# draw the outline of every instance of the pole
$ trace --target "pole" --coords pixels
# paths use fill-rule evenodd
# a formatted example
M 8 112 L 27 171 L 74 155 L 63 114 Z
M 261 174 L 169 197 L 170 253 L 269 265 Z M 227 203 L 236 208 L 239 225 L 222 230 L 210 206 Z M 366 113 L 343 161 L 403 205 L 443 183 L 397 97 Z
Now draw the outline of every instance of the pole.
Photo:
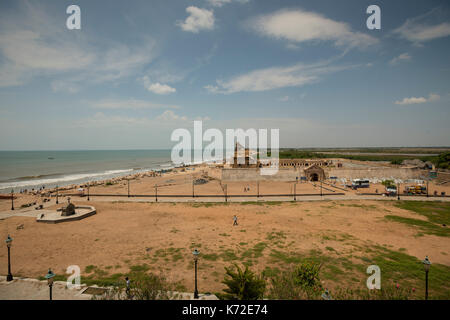
M 225 202 L 227 202 L 227 185 L 225 185 Z
M 194 295 L 194 299 L 198 299 L 199 298 L 197 286 L 197 259 L 195 259 L 195 286 Z
M 14 210 L 14 203 L 13 201 L 14 197 L 14 193 L 12 189 L 11 191 L 11 210 Z
M 90 184 L 88 181 L 88 199 L 86 200 L 90 201 Z
M 320 190 L 321 198 L 323 196 L 322 187 L 322 179 L 319 181 L 321 182 L 320 186 Z
M 426 286 L 425 290 L 426 288 L 425 295 L 425 300 L 428 300 L 428 271 L 426 271 Z
M 128 199 L 130 196 L 130 181 L 131 180 L 127 179 L 128 183 Z
M 294 201 L 296 201 L 296 182 L 294 185 Z
M 397 183 L 397 200 L 400 200 L 400 185 L 401 184 Z
M 49 297 L 50 299 L 48 300 L 52 300 L 52 285 L 53 284 L 49 285 Z
M 13 277 L 11 271 L 10 256 L 10 247 L 8 247 L 8 271 L 7 280 L 8 282 L 13 280 Z
M 257 181 L 257 198 L 261 197 L 260 196 L 259 191 L 259 181 Z
M 59 204 L 58 191 L 58 186 L 56 186 L 56 204 Z
M 194 198 L 195 197 L 194 192 L 194 180 L 192 180 L 192 197 Z
M 157 186 L 155 183 L 155 192 L 156 202 L 158 202 Z

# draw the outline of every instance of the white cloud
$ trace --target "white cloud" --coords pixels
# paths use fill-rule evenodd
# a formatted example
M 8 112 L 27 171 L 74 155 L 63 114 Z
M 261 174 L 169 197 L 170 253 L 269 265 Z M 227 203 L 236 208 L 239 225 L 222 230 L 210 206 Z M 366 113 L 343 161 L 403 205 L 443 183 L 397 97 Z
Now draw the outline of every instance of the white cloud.
M 150 109 L 169 108 L 178 109 L 179 107 L 175 105 L 166 105 L 143 100 L 131 99 L 120 100 L 106 99 L 105 99 L 89 103 L 93 108 L 106 109 Z
M 394 33 L 407 40 L 416 44 L 417 45 L 421 45 L 421 43 L 435 39 L 446 37 L 450 35 L 450 23 L 446 21 L 438 22 L 441 18 L 441 10 L 438 8 L 436 8 L 423 15 L 414 18 L 408 19 L 406 21 L 403 25 L 393 31 Z
M 165 111 L 155 119 L 159 120 L 168 121 L 181 120 L 186 121 L 188 120 L 186 116 L 180 116 L 176 114 L 172 111 L 170 110 L 166 110 L 168 111 Z
M 217 7 L 221 7 L 225 5 L 234 2 L 241 3 L 247 3 L 250 1 L 248 0 L 207 0 L 208 3 L 212 6 Z
M 188 117 L 184 116 L 177 115 L 176 113 L 171 110 L 166 110 L 160 115 L 156 117 L 157 120 L 168 121 L 166 122 L 183 121 L 191 121 L 196 120 L 207 121 L 212 120 L 208 117 L 197 117 L 194 119 L 189 119 Z
M 404 105 L 419 104 L 423 103 L 436 101 L 440 99 L 440 96 L 436 94 L 430 94 L 428 98 L 422 97 L 409 97 L 411 98 L 406 97 L 399 101 L 396 101 L 395 104 L 400 105 Z
M 186 8 L 186 12 L 190 14 L 189 15 L 184 22 L 178 21 L 177 24 L 179 26 L 185 31 L 190 32 L 197 33 L 202 30 L 211 30 L 214 28 L 214 24 L 215 20 L 213 10 L 209 10 L 200 8 L 194 6 L 190 6 Z
M 143 79 L 144 85 L 147 89 L 147 90 L 157 94 L 164 95 L 176 92 L 176 89 L 168 85 L 162 84 L 158 82 L 154 83 L 151 83 L 149 77 L 145 76 L 141 79 Z
M 73 94 L 79 92 L 80 88 L 80 86 L 75 83 L 73 83 L 69 81 L 60 80 L 56 80 L 51 82 L 51 86 L 53 91 L 56 92 L 65 92 Z
M 389 62 L 391 65 L 395 65 L 403 61 L 409 61 L 413 58 L 407 53 L 403 53 L 396 57 L 395 57 Z
M 161 94 L 162 95 L 176 92 L 176 89 L 171 87 L 170 86 L 158 83 L 152 83 L 148 88 L 148 90 L 157 94 Z
M 56 19 L 49 9 L 31 2 L 19 2 L 18 11 L 0 12 L 0 86 L 11 86 L 24 84 L 35 76 L 52 76 L 56 78 L 51 84 L 53 91 L 77 92 L 84 83 L 101 83 L 107 81 L 115 81 L 137 72 L 155 57 L 155 43 L 150 39 L 144 39 L 136 46 L 126 46 L 119 43 L 107 42 L 107 40 L 90 38 L 86 33 L 78 33 L 75 38 L 73 32 L 68 32 L 65 28 L 60 26 L 60 19 Z
M 363 33 L 352 31 L 349 25 L 345 23 L 332 20 L 314 12 L 310 12 L 299 9 L 294 10 L 282 10 L 269 14 L 260 16 L 248 21 L 250 28 L 262 35 L 278 39 L 284 39 L 295 43 L 319 41 L 333 41 L 337 46 L 358 47 L 365 47 L 377 43 L 378 39 Z
M 254 92 L 263 91 L 286 87 L 297 87 L 316 82 L 320 80 L 320 76 L 326 74 L 354 67 L 355 66 L 330 66 L 328 62 L 322 62 L 310 65 L 298 64 L 287 67 L 275 67 L 256 70 L 245 74 L 239 75 L 227 81 L 217 80 L 217 85 L 208 85 L 204 88 L 213 93 L 222 93 L 227 94 L 245 91 L 250 92 Z

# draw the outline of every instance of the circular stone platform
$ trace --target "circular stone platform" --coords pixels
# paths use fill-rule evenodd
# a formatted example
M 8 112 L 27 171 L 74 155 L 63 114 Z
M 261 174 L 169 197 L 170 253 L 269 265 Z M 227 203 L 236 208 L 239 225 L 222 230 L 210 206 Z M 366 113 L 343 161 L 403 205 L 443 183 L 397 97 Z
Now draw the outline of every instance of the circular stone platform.
M 92 206 L 75 206 L 75 214 L 68 216 L 62 216 L 61 211 L 51 210 L 44 210 L 40 211 L 38 215 L 36 220 L 37 222 L 52 223 L 56 223 L 72 221 L 80 220 L 90 216 L 96 214 L 96 209 Z

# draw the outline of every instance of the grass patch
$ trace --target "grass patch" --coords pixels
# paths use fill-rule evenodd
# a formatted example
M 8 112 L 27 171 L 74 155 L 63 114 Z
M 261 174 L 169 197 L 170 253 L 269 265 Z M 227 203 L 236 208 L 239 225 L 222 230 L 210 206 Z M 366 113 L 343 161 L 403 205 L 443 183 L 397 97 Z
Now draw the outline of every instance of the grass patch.
M 440 225 L 427 221 L 412 218 L 408 218 L 394 215 L 387 215 L 384 217 L 388 220 L 397 222 L 405 224 L 416 227 L 420 229 L 421 233 L 420 233 L 415 236 L 420 236 L 424 234 L 434 235 L 444 237 L 450 237 L 450 231 L 447 227 L 443 227 Z
M 244 251 L 241 256 L 242 259 L 254 258 L 255 259 L 260 257 L 263 255 L 263 251 L 267 246 L 267 244 L 263 242 L 259 242 L 252 248 Z

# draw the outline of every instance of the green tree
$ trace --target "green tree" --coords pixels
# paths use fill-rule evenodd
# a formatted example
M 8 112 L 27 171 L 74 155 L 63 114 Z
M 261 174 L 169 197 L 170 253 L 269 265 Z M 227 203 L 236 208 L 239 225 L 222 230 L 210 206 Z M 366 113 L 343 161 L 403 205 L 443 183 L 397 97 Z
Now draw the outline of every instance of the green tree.
M 255 300 L 259 299 L 263 297 L 265 291 L 266 285 L 264 278 L 255 274 L 255 273 L 248 269 L 248 266 L 245 266 L 245 270 L 242 270 L 237 264 L 233 264 L 235 268 L 229 267 L 230 268 L 225 267 L 226 273 L 223 283 L 229 288 L 224 289 L 225 294 L 222 296 L 226 299 L 235 300 Z

